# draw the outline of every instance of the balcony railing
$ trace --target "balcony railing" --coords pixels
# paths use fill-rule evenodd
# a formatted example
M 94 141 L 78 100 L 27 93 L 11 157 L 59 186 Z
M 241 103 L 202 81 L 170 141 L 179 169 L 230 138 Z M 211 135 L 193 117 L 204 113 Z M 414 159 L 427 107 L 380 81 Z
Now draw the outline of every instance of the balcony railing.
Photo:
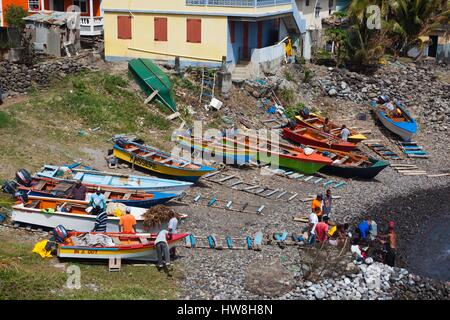
M 248 8 L 253 7 L 262 7 L 289 4 L 293 2 L 293 0 L 186 0 L 186 5 L 193 6 L 205 6 L 238 7 L 244 7 Z
M 94 18 L 86 17 L 80 17 L 80 34 L 83 36 L 92 36 L 101 35 L 103 31 L 103 17 L 92 17 Z

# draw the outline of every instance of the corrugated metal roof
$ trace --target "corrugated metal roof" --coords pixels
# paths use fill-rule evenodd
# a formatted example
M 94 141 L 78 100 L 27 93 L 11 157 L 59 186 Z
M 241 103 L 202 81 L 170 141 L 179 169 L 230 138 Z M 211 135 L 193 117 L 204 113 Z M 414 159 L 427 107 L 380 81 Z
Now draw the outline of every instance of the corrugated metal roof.
M 46 23 L 54 25 L 62 25 L 66 24 L 68 19 L 72 18 L 75 13 L 71 12 L 41 12 L 22 18 L 26 21 L 37 22 Z

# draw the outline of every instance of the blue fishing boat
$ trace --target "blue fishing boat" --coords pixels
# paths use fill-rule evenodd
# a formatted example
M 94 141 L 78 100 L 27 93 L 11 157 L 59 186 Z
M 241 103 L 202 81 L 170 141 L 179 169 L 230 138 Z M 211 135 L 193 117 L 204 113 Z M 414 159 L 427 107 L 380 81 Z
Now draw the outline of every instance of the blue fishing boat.
M 122 203 L 128 206 L 145 208 L 149 208 L 159 204 L 163 204 L 177 196 L 178 195 L 172 193 L 152 192 L 142 192 L 138 191 L 113 188 L 100 188 L 107 202 Z M 56 180 L 51 178 L 35 177 L 28 186 L 23 185 L 19 185 L 18 189 L 23 191 L 30 196 L 72 199 L 74 195 L 74 190 L 77 184 L 72 180 Z M 97 186 L 88 186 L 86 189 L 86 198 L 83 200 L 88 200 L 91 194 L 96 192 Z
M 382 124 L 390 131 L 399 136 L 405 141 L 410 141 L 417 132 L 417 123 L 407 110 L 405 106 L 399 101 L 393 102 L 389 101 L 385 96 L 379 96 L 378 101 L 371 101 L 370 105 L 373 111 Z
M 50 165 L 46 165 L 35 174 L 39 177 L 43 177 L 52 178 L 58 180 L 80 180 L 84 185 L 89 186 L 111 187 L 112 188 L 150 192 L 163 192 L 179 194 L 192 185 L 192 183 L 188 182 L 173 180 L 163 179 L 152 177 L 131 175 L 127 175 L 91 170 L 87 170 L 64 167 Z

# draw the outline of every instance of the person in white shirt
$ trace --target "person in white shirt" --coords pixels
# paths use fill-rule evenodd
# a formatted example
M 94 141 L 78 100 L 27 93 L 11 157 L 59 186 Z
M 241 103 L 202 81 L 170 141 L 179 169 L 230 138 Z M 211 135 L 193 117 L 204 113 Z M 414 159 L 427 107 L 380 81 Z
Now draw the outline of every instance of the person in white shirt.
M 347 141 L 349 134 L 350 136 L 350 131 L 344 124 L 341 128 L 340 136 L 342 140 Z
M 315 235 L 315 229 L 318 222 L 318 217 L 316 213 L 312 212 L 309 216 L 308 221 L 309 219 L 309 227 L 310 229 L 308 241 L 309 244 L 314 244 L 316 236 Z
M 167 239 L 171 237 L 171 233 L 166 229 L 162 229 L 158 234 L 155 241 L 156 248 L 158 260 L 158 267 L 161 268 L 165 266 L 170 266 L 170 259 L 169 248 L 168 244 Z M 164 261 L 164 265 L 163 264 Z
M 168 225 L 168 229 L 172 235 L 177 233 L 178 219 L 176 218 L 176 214 L 174 214 L 172 218 L 169 221 Z M 172 258 L 175 258 L 176 256 L 176 249 L 177 248 L 173 247 L 169 250 Z

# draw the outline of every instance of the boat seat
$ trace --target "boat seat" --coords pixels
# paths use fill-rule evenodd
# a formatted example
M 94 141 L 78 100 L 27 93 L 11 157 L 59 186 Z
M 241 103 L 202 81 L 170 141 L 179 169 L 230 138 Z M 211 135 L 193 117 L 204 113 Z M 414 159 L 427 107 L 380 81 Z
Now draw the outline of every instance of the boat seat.
M 124 149 L 129 152 L 133 152 L 140 149 L 138 148 L 140 147 L 133 147 L 129 148 Z
M 147 153 L 147 154 L 140 156 L 143 158 L 147 158 L 152 156 L 156 154 L 155 152 L 150 152 L 152 153 Z
M 171 161 L 175 160 L 170 157 L 162 161 L 159 162 L 163 164 L 164 164 L 170 161 Z
M 131 193 L 126 193 L 123 197 L 122 201 L 123 200 L 129 200 L 131 196 Z
M 148 244 L 149 242 L 147 238 L 145 237 L 139 237 L 140 242 L 143 244 Z
M 354 166 L 358 166 L 362 164 L 364 161 L 365 160 L 361 160 L 357 162 L 354 164 Z
M 179 167 L 182 168 L 183 168 L 189 165 L 190 163 L 191 162 L 187 162 L 183 164 Z
M 34 188 L 37 190 L 43 190 L 41 189 L 45 186 L 46 182 L 45 180 L 41 180 Z
M 39 200 L 34 200 L 36 201 L 32 201 L 32 203 L 28 205 L 26 205 L 26 207 L 31 208 L 36 208 L 39 204 L 41 201 Z
M 305 129 L 307 128 L 302 128 L 294 130 L 295 133 L 299 133 L 307 130 Z
M 312 117 L 314 118 L 310 118 L 303 121 L 307 122 L 311 122 L 314 121 L 318 119 L 317 117 Z
M 341 163 L 343 163 L 349 159 L 349 156 L 344 156 L 346 157 L 342 158 Z
M 77 172 L 73 178 L 75 180 L 82 180 L 82 179 L 84 175 L 84 173 L 82 172 Z
M 100 184 L 105 185 L 109 185 L 110 183 L 113 178 L 112 176 L 105 176 L 103 180 Z
M 109 191 L 105 192 L 104 195 L 105 199 L 108 199 L 111 194 L 111 192 Z

